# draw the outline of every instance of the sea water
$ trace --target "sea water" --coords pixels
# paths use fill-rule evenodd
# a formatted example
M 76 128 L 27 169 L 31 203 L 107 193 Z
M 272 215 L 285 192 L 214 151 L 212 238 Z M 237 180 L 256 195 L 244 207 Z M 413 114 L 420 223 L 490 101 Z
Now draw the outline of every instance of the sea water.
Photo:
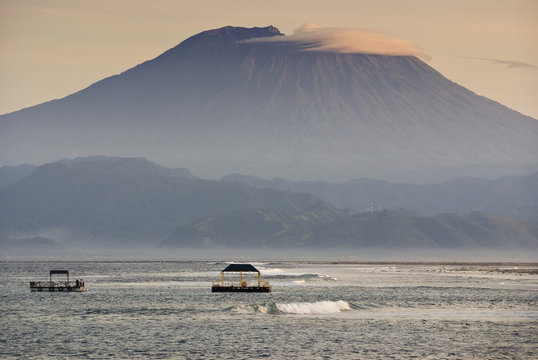
M 263 359 L 365 359 L 410 358 L 534 359 L 538 357 L 538 275 L 517 271 L 503 272 L 496 266 L 383 264 L 350 264 L 279 262 L 253 263 L 272 286 L 272 293 L 211 293 L 211 282 L 220 280 L 220 272 L 228 263 L 211 261 L 94 261 L 72 262 L 36 261 L 0 261 L 0 358 L 84 358 Z M 82 278 L 89 289 L 87 293 L 30 292 L 29 282 L 47 280 L 50 269 L 69 269 L 72 278 Z M 243 275 L 246 280 L 257 283 L 256 276 Z M 236 280 L 230 273 L 225 280 Z

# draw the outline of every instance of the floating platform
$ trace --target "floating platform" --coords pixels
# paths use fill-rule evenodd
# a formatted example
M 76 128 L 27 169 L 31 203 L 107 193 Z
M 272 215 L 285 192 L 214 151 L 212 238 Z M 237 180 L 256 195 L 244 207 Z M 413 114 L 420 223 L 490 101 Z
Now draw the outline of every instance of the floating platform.
M 30 290 L 33 292 L 39 292 L 44 291 L 53 292 L 57 291 L 58 292 L 86 292 L 89 290 L 86 288 L 75 285 L 77 284 L 69 285 L 70 284 L 43 282 L 30 282 Z
M 267 293 L 272 291 L 270 286 L 240 286 L 228 285 L 230 286 L 213 285 L 212 288 L 212 292 L 263 292 Z
M 231 264 L 221 271 L 221 280 L 213 282 L 211 290 L 213 292 L 253 292 L 268 293 L 272 291 L 268 281 L 261 283 L 261 274 L 255 267 L 250 264 Z M 257 285 L 251 285 L 247 282 L 243 280 L 243 272 L 253 272 L 257 273 Z M 234 284 L 234 283 L 225 282 L 224 274 L 228 272 L 239 273 L 239 282 Z
M 84 285 L 84 281 L 77 279 L 74 281 L 69 280 L 69 270 L 51 270 L 49 276 L 49 281 L 34 282 L 30 282 L 30 290 L 33 292 L 43 292 L 41 291 L 50 292 L 87 292 L 88 290 Z M 66 281 L 60 281 L 58 282 L 52 281 L 52 275 L 66 275 L 67 278 Z

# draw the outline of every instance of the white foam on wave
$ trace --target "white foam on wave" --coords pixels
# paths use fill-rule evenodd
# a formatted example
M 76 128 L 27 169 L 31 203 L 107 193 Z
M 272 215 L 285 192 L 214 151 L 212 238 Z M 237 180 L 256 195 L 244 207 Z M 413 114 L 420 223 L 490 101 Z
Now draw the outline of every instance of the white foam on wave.
M 288 277 L 311 278 L 316 278 L 327 281 L 337 281 L 337 278 L 327 275 L 318 273 L 290 272 L 286 272 L 279 268 L 265 269 L 261 268 L 260 271 L 263 276 L 269 276 L 285 278 Z
M 282 269 L 278 268 L 273 268 L 269 269 L 263 268 L 259 268 L 260 272 L 264 275 L 280 275 L 284 274 L 284 271 Z
M 331 301 L 309 302 L 289 303 L 285 304 L 281 303 L 277 303 L 276 307 L 280 312 L 290 314 L 329 314 L 338 313 L 343 311 L 347 311 L 351 310 L 349 304 L 345 301 L 340 300 L 338 301 Z

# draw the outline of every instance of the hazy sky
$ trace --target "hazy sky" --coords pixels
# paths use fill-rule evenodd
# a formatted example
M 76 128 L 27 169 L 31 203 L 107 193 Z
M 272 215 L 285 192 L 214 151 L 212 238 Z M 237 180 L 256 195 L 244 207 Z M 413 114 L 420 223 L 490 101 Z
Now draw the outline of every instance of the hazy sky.
M 316 24 L 324 28 L 360 28 L 408 40 L 429 56 L 428 63 L 448 78 L 481 95 L 491 98 L 525 114 L 538 118 L 538 0 L 453 0 L 449 1 L 417 0 L 292 0 L 259 1 L 255 0 L 198 0 L 194 1 L 168 0 L 141 1 L 135 0 L 0 0 L 0 114 L 71 94 L 105 77 L 117 74 L 158 55 L 198 32 L 228 25 L 249 27 L 275 25 L 282 33 L 290 34 L 305 24 Z

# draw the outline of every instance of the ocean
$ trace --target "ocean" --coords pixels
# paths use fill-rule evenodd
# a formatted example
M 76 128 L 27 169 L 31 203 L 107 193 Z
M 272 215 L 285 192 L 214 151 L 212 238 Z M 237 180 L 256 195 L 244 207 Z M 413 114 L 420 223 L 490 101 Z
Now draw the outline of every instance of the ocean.
M 274 261 L 252 263 L 272 285 L 272 293 L 211 293 L 211 282 L 220 280 L 220 273 L 229 263 L 217 261 L 81 261 L 66 262 L 38 261 L 0 261 L 0 358 L 5 359 L 21 358 L 162 359 L 398 359 L 406 358 L 437 359 L 538 359 L 538 266 L 486 264 L 355 263 Z M 68 269 L 72 279 L 83 279 L 89 291 L 85 293 L 30 292 L 29 281 L 47 281 L 50 269 Z M 245 276 L 246 280 L 256 283 L 256 276 Z M 225 280 L 237 280 L 228 273 Z

